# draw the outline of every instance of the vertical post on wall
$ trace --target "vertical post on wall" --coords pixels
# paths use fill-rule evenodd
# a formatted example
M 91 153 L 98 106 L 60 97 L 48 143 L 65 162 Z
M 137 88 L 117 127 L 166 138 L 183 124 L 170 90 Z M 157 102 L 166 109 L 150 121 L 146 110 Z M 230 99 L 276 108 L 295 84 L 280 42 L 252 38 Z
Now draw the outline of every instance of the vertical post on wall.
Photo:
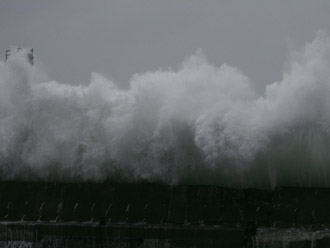
M 5 61 L 7 61 L 7 60 L 10 55 L 10 50 L 6 50 L 5 57 Z
M 28 59 L 30 64 L 33 65 L 34 63 L 34 55 L 33 54 L 34 50 L 33 47 L 30 51 L 30 53 L 28 55 Z

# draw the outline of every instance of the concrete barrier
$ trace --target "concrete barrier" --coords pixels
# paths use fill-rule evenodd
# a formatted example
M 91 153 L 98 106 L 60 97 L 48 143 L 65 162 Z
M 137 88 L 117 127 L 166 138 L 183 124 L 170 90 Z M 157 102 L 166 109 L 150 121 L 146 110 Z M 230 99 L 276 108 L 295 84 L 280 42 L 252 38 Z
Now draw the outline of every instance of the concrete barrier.
M 106 242 L 133 243 L 127 247 L 159 247 L 154 244 L 147 246 L 147 242 L 158 242 L 160 247 L 216 247 L 226 241 L 221 239 L 231 240 L 233 244 L 227 247 L 241 247 L 245 244 L 252 243 L 259 239 L 266 248 L 268 243 L 276 241 L 274 232 L 268 232 L 264 230 L 279 230 L 285 237 L 285 230 L 294 229 L 308 237 L 312 237 L 314 233 L 326 230 L 330 223 L 330 189 L 289 188 L 277 189 L 273 191 L 250 189 L 241 190 L 224 188 L 212 186 L 170 186 L 158 184 L 60 183 L 0 182 L 0 242 L 6 242 L 7 247 L 18 247 L 22 244 L 18 241 L 26 241 L 33 237 L 32 243 L 33 247 L 40 244 L 51 237 L 58 243 L 80 240 L 88 247 L 92 247 L 90 243 Z M 330 236 L 330 235 L 317 236 L 313 245 L 317 247 L 324 247 L 329 242 Z M 311 244 L 313 238 L 294 241 L 298 243 Z M 266 239 L 271 233 L 272 239 Z M 279 237 L 279 243 L 283 243 Z

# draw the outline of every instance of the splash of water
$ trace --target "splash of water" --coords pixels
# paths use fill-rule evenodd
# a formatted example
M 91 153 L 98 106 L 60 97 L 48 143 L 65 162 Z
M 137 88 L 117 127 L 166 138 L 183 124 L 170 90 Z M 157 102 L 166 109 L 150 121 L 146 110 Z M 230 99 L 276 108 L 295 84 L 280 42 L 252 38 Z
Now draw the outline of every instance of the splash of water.
M 263 96 L 256 96 L 248 78 L 237 69 L 229 65 L 215 66 L 207 62 L 203 55 L 198 52 L 186 61 L 176 70 L 148 72 L 131 78 L 129 90 L 118 89 L 115 84 L 101 75 L 93 73 L 89 86 L 71 86 L 52 81 L 47 82 L 40 80 L 38 68 L 28 64 L 23 53 L 13 54 L 6 63 L 0 61 L 0 178 L 4 180 L 16 180 L 79 181 L 90 180 L 94 181 L 115 180 L 134 182 L 145 181 L 159 181 L 167 183 L 183 183 L 212 184 L 237 187 L 312 186 L 330 186 L 330 180 L 330 66 L 330 36 L 320 31 L 314 40 L 292 58 L 282 80 L 268 85 Z

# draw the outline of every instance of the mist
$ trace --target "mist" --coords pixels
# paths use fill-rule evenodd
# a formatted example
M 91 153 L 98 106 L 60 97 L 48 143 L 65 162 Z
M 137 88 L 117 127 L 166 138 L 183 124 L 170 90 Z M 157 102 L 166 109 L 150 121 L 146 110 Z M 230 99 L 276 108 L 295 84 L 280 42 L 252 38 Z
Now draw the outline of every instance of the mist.
M 6 62 L 0 62 L 0 179 L 6 180 L 51 181 L 72 181 L 159 182 L 169 184 L 202 184 L 244 188 L 250 187 L 269 188 L 280 186 L 321 187 L 330 186 L 330 125 L 330 36 L 324 31 L 318 31 L 314 40 L 299 51 L 288 51 L 289 57 L 281 80 L 267 85 L 265 92 L 261 96 L 255 92 L 250 79 L 234 66 L 225 64 L 218 66 L 209 63 L 200 49 L 175 69 L 150 71 L 132 76 L 128 89 L 122 89 L 109 79 L 98 73 L 92 73 L 89 85 L 74 86 L 44 79 L 44 72 L 39 68 L 28 63 L 26 56 L 28 50 L 12 54 Z

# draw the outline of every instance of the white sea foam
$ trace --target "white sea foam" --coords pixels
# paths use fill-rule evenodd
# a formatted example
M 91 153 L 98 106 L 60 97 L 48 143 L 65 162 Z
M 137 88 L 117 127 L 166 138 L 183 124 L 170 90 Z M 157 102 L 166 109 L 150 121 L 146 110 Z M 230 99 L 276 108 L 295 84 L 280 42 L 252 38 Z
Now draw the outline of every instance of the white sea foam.
M 27 63 L 25 51 L 11 55 L 7 62 L 0 62 L 0 178 L 5 179 L 68 181 L 94 181 L 115 180 L 132 182 L 147 181 L 159 181 L 167 183 L 183 183 L 212 184 L 239 187 L 310 186 L 330 186 L 330 37 L 320 30 L 313 42 L 307 44 L 301 52 L 293 54 L 281 81 L 269 84 L 263 96 L 256 96 L 248 78 L 237 69 L 228 65 L 215 66 L 209 63 L 199 51 L 175 70 L 155 71 L 133 76 L 128 90 L 119 89 L 112 81 L 94 72 L 89 86 L 71 86 L 54 81 L 42 82 L 38 68 Z

